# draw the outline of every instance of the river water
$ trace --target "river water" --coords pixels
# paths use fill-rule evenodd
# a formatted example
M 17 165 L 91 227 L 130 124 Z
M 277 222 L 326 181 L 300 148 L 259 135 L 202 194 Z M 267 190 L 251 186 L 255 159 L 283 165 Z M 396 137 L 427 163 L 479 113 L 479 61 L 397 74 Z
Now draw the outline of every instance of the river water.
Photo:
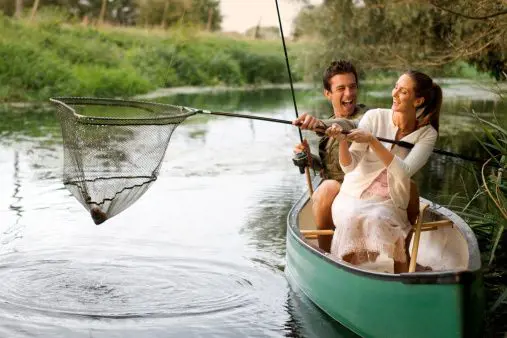
M 291 290 L 284 276 L 286 220 L 289 209 L 305 190 L 306 180 L 292 164 L 292 148 L 299 140 L 297 129 L 288 125 L 236 118 L 193 116 L 178 127 L 173 135 L 165 156 L 159 178 L 146 194 L 130 208 L 99 226 L 94 225 L 89 215 L 61 184 L 63 153 L 59 125 L 50 107 L 22 108 L 2 107 L 0 119 L 0 337 L 352 337 L 351 333 L 331 320 L 296 291 Z M 507 106 L 480 88 L 459 82 L 449 84 L 441 122 L 442 129 L 438 148 L 479 157 L 481 150 L 471 135 L 478 122 L 469 114 L 472 109 L 483 118 L 492 119 L 494 111 L 505 121 Z M 161 102 L 290 120 L 295 116 L 289 91 L 285 89 L 264 90 L 182 93 L 154 99 Z M 417 177 L 423 196 L 443 200 L 474 188 L 473 176 L 462 161 L 435 155 Z M 314 111 L 325 117 L 330 112 L 318 89 L 297 90 L 299 111 Z M 365 86 L 361 100 L 371 106 L 390 107 L 389 86 Z M 317 138 L 305 133 L 314 145 Z

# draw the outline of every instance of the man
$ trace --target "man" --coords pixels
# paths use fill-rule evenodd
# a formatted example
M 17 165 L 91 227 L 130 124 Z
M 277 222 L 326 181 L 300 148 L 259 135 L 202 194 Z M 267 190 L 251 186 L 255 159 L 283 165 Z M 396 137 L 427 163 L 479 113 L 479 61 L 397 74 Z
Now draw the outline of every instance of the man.
M 317 157 L 312 156 L 315 167 L 320 168 L 321 175 L 324 180 L 312 196 L 312 211 L 318 229 L 334 229 L 331 212 L 331 206 L 340 189 L 340 185 L 343 180 L 344 174 L 339 164 L 338 147 L 339 142 L 324 136 L 323 132 L 330 124 L 305 113 L 292 123 L 300 128 L 316 131 L 319 136 L 323 136 L 319 142 L 319 150 L 320 164 Z M 366 110 L 365 106 L 357 103 L 358 81 L 356 69 L 350 62 L 344 60 L 332 61 L 324 73 L 323 78 L 324 95 L 332 105 L 333 114 L 330 118 L 344 129 L 348 130 L 357 128 L 359 120 Z M 319 247 L 328 253 L 331 245 L 332 236 L 318 236 Z M 304 151 L 304 144 L 299 144 L 294 148 L 295 154 Z

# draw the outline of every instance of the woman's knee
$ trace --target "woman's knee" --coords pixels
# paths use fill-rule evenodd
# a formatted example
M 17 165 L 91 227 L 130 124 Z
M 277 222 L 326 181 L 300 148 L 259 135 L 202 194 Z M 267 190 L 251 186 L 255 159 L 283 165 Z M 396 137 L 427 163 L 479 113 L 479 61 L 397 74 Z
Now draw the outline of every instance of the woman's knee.
M 330 206 L 338 193 L 340 189 L 340 183 L 336 181 L 332 180 L 324 180 L 312 196 L 312 199 L 314 203 L 321 205 L 325 204 Z

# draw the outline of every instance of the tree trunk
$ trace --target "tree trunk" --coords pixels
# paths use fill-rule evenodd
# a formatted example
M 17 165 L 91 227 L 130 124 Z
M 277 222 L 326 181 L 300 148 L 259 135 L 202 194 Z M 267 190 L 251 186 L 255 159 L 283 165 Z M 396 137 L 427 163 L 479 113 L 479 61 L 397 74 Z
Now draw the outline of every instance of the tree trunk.
M 213 12 L 212 8 L 210 7 L 208 10 L 208 14 L 207 27 L 207 31 L 211 31 L 212 26 Z
M 99 24 L 103 24 L 104 22 L 105 15 L 107 6 L 107 0 L 102 0 L 101 11 L 100 9 L 99 20 Z
M 24 5 L 23 0 L 15 0 L 15 16 L 16 18 L 20 18 L 22 17 L 23 9 Z
M 167 17 L 170 1 L 171 0 L 166 0 L 165 2 L 162 19 L 161 26 L 161 28 L 165 29 L 167 26 Z
M 34 21 L 32 20 L 34 19 L 37 12 L 40 0 L 35 0 L 33 4 L 31 12 L 30 21 Z

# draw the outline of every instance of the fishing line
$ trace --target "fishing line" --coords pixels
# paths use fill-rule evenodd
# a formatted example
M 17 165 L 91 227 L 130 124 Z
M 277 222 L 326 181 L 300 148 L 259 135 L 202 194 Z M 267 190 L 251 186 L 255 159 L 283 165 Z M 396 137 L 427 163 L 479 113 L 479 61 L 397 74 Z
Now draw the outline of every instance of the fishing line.
M 288 74 L 289 78 L 290 86 L 296 118 L 300 117 L 299 116 L 296 102 L 295 93 L 293 85 L 293 81 L 291 72 L 285 40 L 279 7 L 278 0 L 275 1 L 277 12 L 279 26 L 283 47 L 287 69 Z M 305 148 L 304 152 L 306 154 L 308 161 L 308 166 L 305 167 L 305 171 L 309 192 L 311 197 L 313 194 L 313 187 L 310 175 L 309 167 L 313 167 L 312 161 L 312 157 L 309 146 L 307 141 L 303 139 L 302 132 L 300 128 L 298 128 L 299 137 L 301 142 Z
M 276 7 L 277 11 L 278 20 L 282 43 L 284 52 L 286 65 L 289 79 L 292 98 L 295 111 L 296 118 L 298 118 L 299 117 L 298 110 L 296 102 L 295 93 L 293 85 L 293 81 L 291 71 L 290 65 L 288 57 L 288 54 L 285 41 L 283 29 L 280 12 L 279 7 L 278 0 L 275 0 Z M 298 128 L 298 130 L 301 142 L 303 142 L 303 138 L 302 134 L 301 129 Z

